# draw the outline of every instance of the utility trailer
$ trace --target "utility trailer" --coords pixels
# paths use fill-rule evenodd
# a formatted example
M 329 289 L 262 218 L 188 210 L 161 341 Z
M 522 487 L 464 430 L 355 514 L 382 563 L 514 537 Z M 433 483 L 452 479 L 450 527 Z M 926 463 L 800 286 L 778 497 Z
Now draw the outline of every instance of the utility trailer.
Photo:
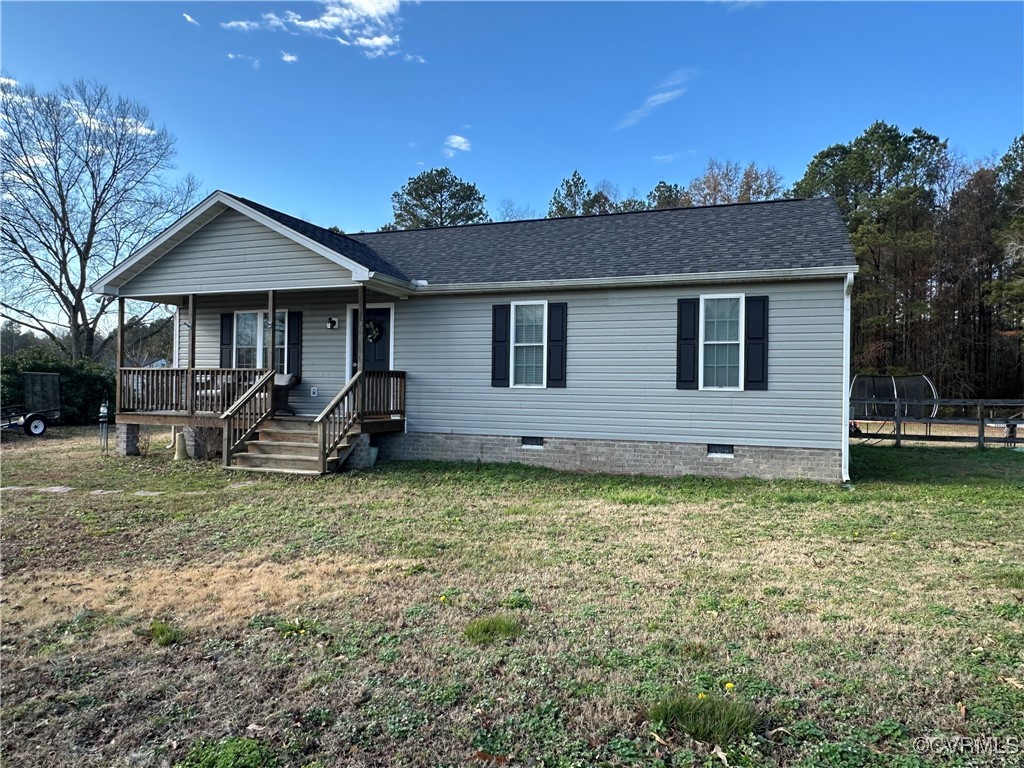
M 0 429 L 20 429 L 30 436 L 40 436 L 45 433 L 51 422 L 59 420 L 61 415 L 60 374 L 56 373 L 27 372 L 23 374 L 23 404 L 4 404 L 0 410 Z

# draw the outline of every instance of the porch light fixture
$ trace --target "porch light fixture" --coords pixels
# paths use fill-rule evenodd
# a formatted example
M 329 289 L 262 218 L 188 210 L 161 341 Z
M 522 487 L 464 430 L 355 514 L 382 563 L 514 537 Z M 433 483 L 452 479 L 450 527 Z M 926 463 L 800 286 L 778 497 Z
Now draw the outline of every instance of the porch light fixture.
M 339 323 L 337 317 L 328 317 L 326 323 L 326 328 L 329 330 L 334 330 L 338 328 Z

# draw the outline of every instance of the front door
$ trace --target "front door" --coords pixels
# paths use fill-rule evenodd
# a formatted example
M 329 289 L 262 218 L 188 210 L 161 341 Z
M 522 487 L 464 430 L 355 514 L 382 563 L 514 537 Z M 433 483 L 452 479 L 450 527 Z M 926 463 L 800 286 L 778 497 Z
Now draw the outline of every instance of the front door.
M 365 354 L 364 368 L 369 371 L 386 371 L 391 369 L 391 308 L 367 308 L 364 328 Z M 350 375 L 355 375 L 358 367 L 358 353 L 359 311 L 355 308 L 352 312 L 351 335 L 351 345 L 352 355 Z

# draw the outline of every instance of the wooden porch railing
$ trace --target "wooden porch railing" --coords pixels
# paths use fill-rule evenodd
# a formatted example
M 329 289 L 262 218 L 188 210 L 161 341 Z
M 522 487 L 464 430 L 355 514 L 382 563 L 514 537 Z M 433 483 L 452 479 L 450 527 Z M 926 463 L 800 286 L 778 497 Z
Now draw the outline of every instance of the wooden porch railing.
M 404 415 L 405 405 L 405 371 L 364 371 L 364 381 L 363 386 L 365 393 L 361 409 L 364 418 L 384 418 L 394 415 Z
M 239 396 L 247 392 L 267 372 L 262 369 L 178 368 L 121 368 L 118 373 L 121 382 L 118 412 L 163 412 L 187 414 L 204 413 L 223 414 Z
M 359 419 L 359 402 L 362 392 L 362 384 L 365 371 L 357 373 L 313 421 L 317 428 L 320 471 L 326 474 L 327 460 Z
M 387 418 L 397 415 L 405 415 L 405 371 L 361 371 L 356 374 L 314 421 L 317 427 L 320 467 L 321 472 L 326 472 L 328 459 L 356 424 L 368 418 Z
M 270 371 L 265 373 L 220 416 L 224 423 L 222 456 L 224 467 L 230 466 L 233 454 L 256 430 L 263 421 L 269 416 L 273 402 L 275 371 Z

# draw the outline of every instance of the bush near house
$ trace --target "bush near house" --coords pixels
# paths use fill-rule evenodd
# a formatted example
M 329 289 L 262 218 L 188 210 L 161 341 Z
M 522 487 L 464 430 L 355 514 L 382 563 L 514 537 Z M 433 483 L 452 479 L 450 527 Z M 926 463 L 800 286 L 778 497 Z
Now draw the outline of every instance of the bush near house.
M 59 373 L 61 377 L 62 422 L 67 425 L 84 425 L 97 423 L 100 406 L 105 400 L 112 404 L 115 395 L 116 383 L 115 373 L 101 364 L 90 360 L 82 359 L 72 362 L 53 350 L 44 348 L 23 349 L 12 356 L 5 356 L 0 363 L 0 397 L 5 405 L 22 403 L 24 399 L 22 373 L 27 372 Z

